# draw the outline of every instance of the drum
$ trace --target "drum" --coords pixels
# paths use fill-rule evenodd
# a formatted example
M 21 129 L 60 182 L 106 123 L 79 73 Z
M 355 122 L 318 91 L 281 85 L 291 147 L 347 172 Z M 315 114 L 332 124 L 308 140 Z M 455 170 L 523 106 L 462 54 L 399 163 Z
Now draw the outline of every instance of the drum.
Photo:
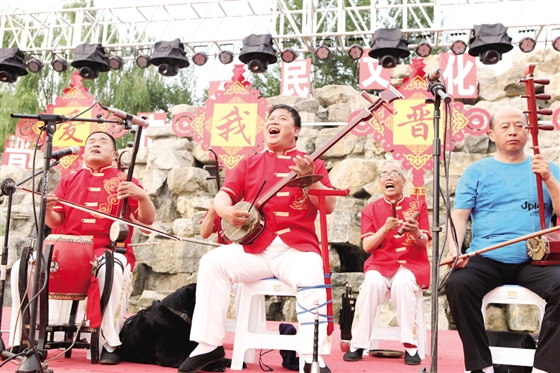
M 95 261 L 93 242 L 90 238 L 80 236 L 62 235 L 54 235 L 52 234 L 44 239 L 44 250 L 48 244 L 54 245 L 50 267 L 49 284 L 49 299 L 72 300 L 84 300 L 87 296 L 88 290 L 93 272 L 93 268 Z

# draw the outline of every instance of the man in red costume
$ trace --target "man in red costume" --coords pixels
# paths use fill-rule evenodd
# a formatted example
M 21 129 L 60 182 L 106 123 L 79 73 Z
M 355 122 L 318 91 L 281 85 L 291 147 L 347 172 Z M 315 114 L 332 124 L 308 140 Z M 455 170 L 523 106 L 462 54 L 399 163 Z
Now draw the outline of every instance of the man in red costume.
M 103 289 L 105 274 L 104 251 L 111 243 L 109 233 L 113 221 L 94 214 L 81 211 L 59 203 L 58 198 L 92 209 L 120 217 L 123 199 L 128 198 L 127 207 L 124 217 L 148 225 L 153 223 L 155 216 L 155 208 L 147 193 L 143 190 L 136 179 L 126 182 L 127 175 L 112 165 L 117 155 L 115 138 L 104 132 L 93 132 L 86 140 L 84 155 L 85 168 L 77 172 L 62 177 L 54 193 L 49 193 L 47 197 L 46 214 L 46 223 L 52 230 L 53 234 L 88 237 L 92 239 L 98 263 L 98 269 L 96 275 L 99 280 L 99 288 Z M 119 333 L 124 323 L 124 316 L 132 288 L 131 281 L 135 258 L 131 245 L 126 246 L 126 254 L 114 253 L 115 260 L 112 291 L 101 323 L 101 354 L 99 362 L 103 364 L 117 364 L 121 361 L 115 351 L 120 345 Z M 128 237 L 124 240 L 127 245 L 131 242 L 134 228 L 130 227 Z M 17 290 L 12 287 L 12 296 L 17 295 Z M 13 341 L 19 341 L 16 336 Z M 12 331 L 16 330 L 15 325 Z
M 417 347 L 418 343 L 416 332 L 420 327 L 416 318 L 417 298 L 418 293 L 429 287 L 430 275 L 430 265 L 427 254 L 426 245 L 430 238 L 427 206 L 424 201 L 404 197 L 403 192 L 405 181 L 403 169 L 394 164 L 387 164 L 380 174 L 380 184 L 385 196 L 373 202 L 364 208 L 361 217 L 361 229 L 364 251 L 371 254 L 364 264 L 364 282 L 361 286 L 356 306 L 356 312 L 353 323 L 351 349 L 342 357 L 346 361 L 356 361 L 361 360 L 364 350 L 369 350 L 377 307 L 383 303 L 386 292 L 390 291 L 392 303 L 396 310 L 401 334 L 401 342 L 405 348 L 404 364 L 417 365 L 421 362 Z M 396 217 L 394 217 L 391 201 L 396 203 Z M 411 216 L 418 211 L 420 216 L 415 220 Z M 402 235 L 397 234 L 402 227 Z
M 200 343 L 179 368 L 179 372 L 195 373 L 207 364 L 225 356 L 223 346 L 224 326 L 232 285 L 239 282 L 250 282 L 273 276 L 301 291 L 297 294 L 300 345 L 299 352 L 305 361 L 304 370 L 310 372 L 313 350 L 313 325 L 316 303 L 324 309 L 318 313 L 326 315 L 323 265 L 314 224 L 318 209 L 318 199 L 314 196 L 308 196 L 305 189 L 297 187 L 285 187 L 277 193 L 260 209 L 266 223 L 264 230 L 253 242 L 244 245 L 233 244 L 217 248 L 206 254 L 200 261 L 197 286 L 196 302 L 191 331 L 191 340 Z M 271 110 L 263 129 L 266 148 L 263 152 L 243 159 L 228 178 L 214 200 L 214 206 L 218 215 L 232 226 L 241 227 L 246 224 L 250 216 L 248 212 L 235 206 L 238 201 L 255 201 L 264 182 L 264 192 L 271 188 L 292 170 L 299 176 L 318 174 L 324 177 L 308 187 L 312 189 L 330 189 L 331 185 L 323 162 L 319 160 L 313 161 L 309 155 L 296 149 L 296 140 L 301 128 L 301 118 L 296 110 L 286 105 L 276 105 Z M 327 354 L 329 350 L 326 341 L 326 323 L 321 323 L 319 337 L 319 355 Z M 333 211 L 336 203 L 335 197 L 329 196 L 326 200 L 328 214 Z M 320 358 L 321 373 L 331 373 L 324 360 Z

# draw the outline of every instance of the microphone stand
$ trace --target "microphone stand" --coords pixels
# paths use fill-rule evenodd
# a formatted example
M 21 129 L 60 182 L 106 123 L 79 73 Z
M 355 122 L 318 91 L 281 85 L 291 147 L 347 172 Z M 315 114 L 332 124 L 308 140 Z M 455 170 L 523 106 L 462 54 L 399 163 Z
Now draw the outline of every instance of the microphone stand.
M 48 190 L 48 186 L 50 163 L 52 156 L 52 144 L 54 133 L 56 132 L 57 124 L 71 119 L 63 115 L 51 114 L 41 114 L 37 115 L 21 114 L 11 114 L 11 118 L 35 119 L 45 123 L 43 127 L 46 134 L 46 139 L 44 157 L 44 163 L 42 171 L 44 175 L 38 226 L 38 237 L 35 246 L 35 270 L 33 280 L 33 287 L 31 295 L 33 300 L 30 305 L 30 318 L 28 334 L 29 350 L 16 371 L 16 373 L 43 373 L 44 371 L 40 361 L 40 354 L 35 343 L 37 311 L 38 294 L 41 282 L 42 265 L 43 253 L 42 249 L 44 241 L 44 229 L 46 217 L 46 205 Z M 91 118 L 79 118 L 79 121 L 92 122 L 96 122 L 100 123 L 105 122 L 122 123 L 119 121 L 109 121 L 99 117 L 95 119 Z
M 443 230 L 439 225 L 439 207 L 440 181 L 440 163 L 441 141 L 439 137 L 439 121 L 441 117 L 441 112 L 440 108 L 442 98 L 445 103 L 451 103 L 451 97 L 446 94 L 444 85 L 438 80 L 434 79 L 428 83 L 428 90 L 435 97 L 432 99 L 427 99 L 426 103 L 434 103 L 433 125 L 434 129 L 433 148 L 433 198 L 432 235 L 432 282 L 437 284 L 432 287 L 431 306 L 431 344 L 430 373 L 437 373 L 438 345 L 438 313 L 439 309 L 438 304 L 438 294 L 439 264 L 437 263 L 439 256 L 439 233 Z M 427 372 L 425 368 L 421 368 L 420 372 Z

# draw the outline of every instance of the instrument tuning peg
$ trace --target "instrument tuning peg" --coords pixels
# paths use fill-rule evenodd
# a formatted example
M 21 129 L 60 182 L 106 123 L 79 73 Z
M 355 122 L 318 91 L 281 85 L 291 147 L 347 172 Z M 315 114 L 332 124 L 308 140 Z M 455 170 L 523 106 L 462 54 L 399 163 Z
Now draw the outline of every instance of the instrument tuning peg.
M 545 124 L 543 125 L 539 125 L 538 128 L 540 130 L 551 131 L 555 129 L 554 125 L 550 124 Z
M 543 115 L 551 115 L 553 114 L 553 110 L 549 109 L 541 109 L 536 111 L 538 112 L 536 113 Z
M 529 80 L 522 78 L 524 79 L 519 79 L 517 83 L 519 84 L 523 83 L 527 83 L 528 81 Z
M 537 99 L 545 100 L 549 100 L 551 99 L 551 95 L 549 94 L 536 94 L 535 97 Z
M 546 85 L 550 84 L 550 80 L 548 79 L 534 79 L 534 82 L 535 84 Z

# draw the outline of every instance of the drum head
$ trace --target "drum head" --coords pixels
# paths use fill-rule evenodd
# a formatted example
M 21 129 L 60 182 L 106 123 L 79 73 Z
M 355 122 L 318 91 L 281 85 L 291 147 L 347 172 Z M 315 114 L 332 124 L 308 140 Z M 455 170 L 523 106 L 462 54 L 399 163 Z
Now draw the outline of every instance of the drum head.
M 385 358 L 398 358 L 403 356 L 404 352 L 403 351 L 391 350 L 379 349 L 375 349 L 377 350 L 369 350 L 368 352 L 370 356 Z

